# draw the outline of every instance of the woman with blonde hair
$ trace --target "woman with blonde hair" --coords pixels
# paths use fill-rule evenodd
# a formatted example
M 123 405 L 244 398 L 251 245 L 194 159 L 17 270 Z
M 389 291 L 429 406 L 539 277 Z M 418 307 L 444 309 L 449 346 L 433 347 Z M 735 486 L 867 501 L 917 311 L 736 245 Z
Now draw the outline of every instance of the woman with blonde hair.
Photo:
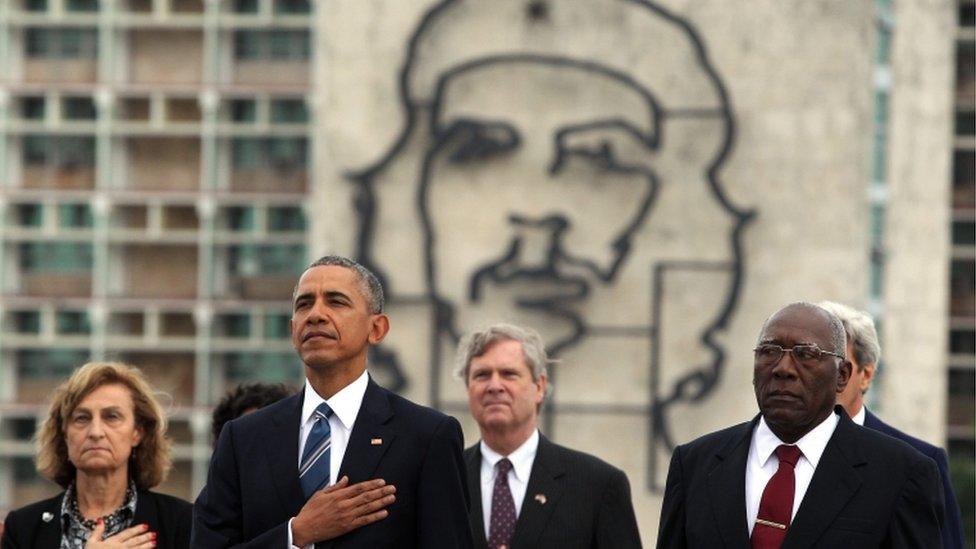
M 39 472 L 66 490 L 58 496 L 9 512 L 0 546 L 4 549 L 45 549 L 188 548 L 191 523 L 191 505 L 184 500 L 148 491 L 164 480 L 170 468 L 170 442 L 166 437 L 166 418 L 143 374 L 136 368 L 125 364 L 94 362 L 80 367 L 53 394 L 49 415 L 37 433 L 38 452 L 36 465 Z

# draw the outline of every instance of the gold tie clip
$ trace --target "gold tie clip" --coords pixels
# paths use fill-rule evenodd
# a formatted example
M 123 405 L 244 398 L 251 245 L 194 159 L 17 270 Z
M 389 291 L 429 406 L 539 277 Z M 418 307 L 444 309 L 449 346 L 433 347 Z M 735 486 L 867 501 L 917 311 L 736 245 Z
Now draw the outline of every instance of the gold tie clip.
M 780 529 L 785 530 L 787 529 L 787 525 L 758 518 L 756 519 L 756 523 L 771 527 Z

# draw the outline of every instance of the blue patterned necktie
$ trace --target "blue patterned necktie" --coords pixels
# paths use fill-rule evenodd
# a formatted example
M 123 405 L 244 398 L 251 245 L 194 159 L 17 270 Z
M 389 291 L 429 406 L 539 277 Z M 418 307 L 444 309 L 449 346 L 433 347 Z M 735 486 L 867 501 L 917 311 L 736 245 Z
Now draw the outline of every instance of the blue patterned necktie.
M 324 401 L 316 409 L 313 415 L 314 422 L 307 438 L 299 470 L 300 482 L 307 501 L 315 492 L 328 484 L 330 477 L 331 431 L 328 419 L 334 413 Z

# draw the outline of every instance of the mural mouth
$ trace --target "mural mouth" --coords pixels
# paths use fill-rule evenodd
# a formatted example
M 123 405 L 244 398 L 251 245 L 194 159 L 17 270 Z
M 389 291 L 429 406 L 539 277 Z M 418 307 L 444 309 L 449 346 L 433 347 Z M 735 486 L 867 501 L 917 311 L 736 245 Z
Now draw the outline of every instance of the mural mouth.
M 577 281 L 554 278 L 530 279 L 518 284 L 518 290 L 514 292 L 515 300 L 519 305 L 531 308 L 535 308 L 556 303 L 562 303 L 578 301 L 585 297 L 588 285 L 583 281 Z
M 579 276 L 561 274 L 554 265 L 540 268 L 521 268 L 508 264 L 478 271 L 469 284 L 471 289 L 470 295 L 472 303 L 497 297 L 501 294 L 508 295 L 510 300 L 520 306 L 531 308 L 536 308 L 561 303 L 574 302 L 585 298 L 589 291 L 590 282 Z

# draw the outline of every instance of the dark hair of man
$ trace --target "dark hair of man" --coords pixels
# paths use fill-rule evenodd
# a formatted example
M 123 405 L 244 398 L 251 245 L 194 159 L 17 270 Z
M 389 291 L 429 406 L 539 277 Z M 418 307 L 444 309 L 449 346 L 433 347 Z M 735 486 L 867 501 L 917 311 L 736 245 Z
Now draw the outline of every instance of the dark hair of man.
M 212 418 L 212 428 L 213 440 L 216 441 L 224 425 L 228 422 L 241 416 L 246 410 L 259 409 L 279 401 L 293 394 L 293 390 L 284 384 L 254 383 L 242 383 L 226 394 L 213 411 Z
M 352 270 L 357 274 L 360 284 L 360 289 L 367 302 L 368 307 L 371 314 L 379 314 L 383 312 L 385 304 L 384 291 L 378 278 L 369 270 L 360 264 L 350 259 L 335 255 L 328 255 L 320 258 L 309 265 L 304 271 L 321 266 L 339 266 Z M 293 298 L 297 295 L 298 287 L 297 282 L 293 292 Z

